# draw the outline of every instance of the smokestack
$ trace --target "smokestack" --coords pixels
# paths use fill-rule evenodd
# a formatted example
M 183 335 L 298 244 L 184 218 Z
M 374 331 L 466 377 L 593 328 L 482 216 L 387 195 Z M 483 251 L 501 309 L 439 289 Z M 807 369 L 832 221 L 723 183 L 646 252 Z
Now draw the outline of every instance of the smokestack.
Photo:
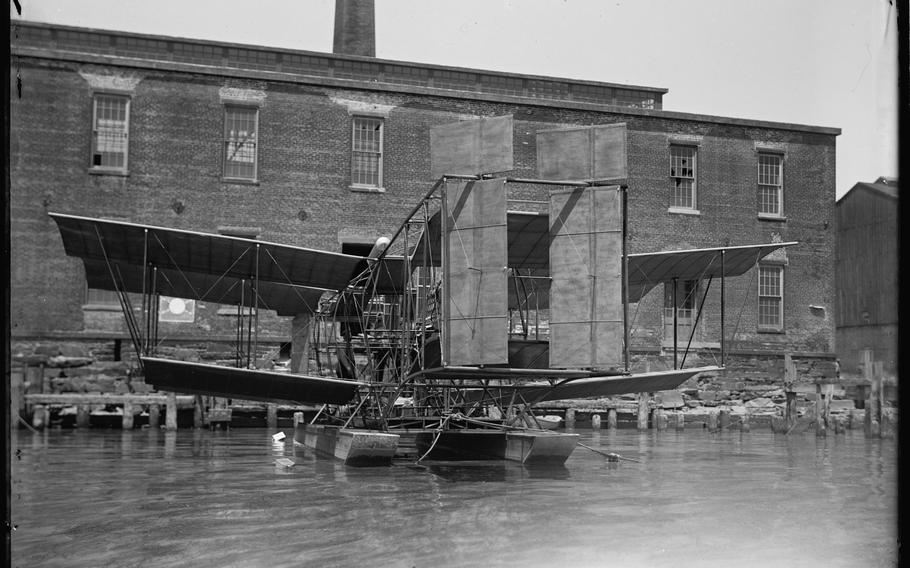
M 333 53 L 343 55 L 353 55 L 375 57 L 375 19 L 374 0 L 336 0 L 335 9 L 335 19 Z

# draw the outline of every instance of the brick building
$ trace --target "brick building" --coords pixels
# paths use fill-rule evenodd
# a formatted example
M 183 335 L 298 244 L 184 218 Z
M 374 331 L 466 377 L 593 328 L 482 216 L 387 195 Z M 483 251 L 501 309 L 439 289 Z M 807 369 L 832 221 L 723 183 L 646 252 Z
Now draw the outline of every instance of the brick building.
M 663 110 L 664 89 L 379 60 L 367 55 L 328 54 L 20 22 L 11 23 L 11 83 L 14 87 L 10 107 L 11 325 L 14 354 L 48 342 L 81 342 L 99 352 L 119 347 L 126 334 L 118 308 L 109 295 L 86 289 L 81 261 L 64 256 L 62 241 L 48 211 L 125 220 L 159 226 L 256 237 L 262 240 L 346 252 L 360 252 L 378 237 L 389 234 L 430 186 L 429 127 L 480 116 L 514 116 L 515 177 L 536 178 L 535 134 L 540 130 L 579 125 L 626 123 L 628 131 L 630 253 L 793 240 L 801 244 L 771 255 L 747 275 L 726 282 L 729 378 L 778 380 L 782 355 L 789 352 L 811 373 L 817 362 L 833 360 L 835 141 L 840 129 L 690 114 Z M 665 365 L 673 302 L 666 285 L 633 307 L 632 355 Z M 704 300 L 711 306 L 697 323 L 692 343 L 705 363 L 717 361 L 719 334 L 718 287 L 680 283 L 679 321 L 687 339 L 696 304 Z M 164 337 L 210 347 L 232 340 L 232 310 L 216 305 L 196 305 L 190 322 L 162 324 Z M 264 322 L 262 341 L 277 344 L 288 340 L 290 323 L 274 316 Z

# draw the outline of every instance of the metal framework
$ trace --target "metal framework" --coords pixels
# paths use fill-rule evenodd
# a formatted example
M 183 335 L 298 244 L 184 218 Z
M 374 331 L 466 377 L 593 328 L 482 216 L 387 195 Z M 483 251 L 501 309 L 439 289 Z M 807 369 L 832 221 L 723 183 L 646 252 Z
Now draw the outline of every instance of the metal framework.
M 541 339 L 541 312 L 549 309 L 551 275 L 534 267 L 549 266 L 549 259 L 536 249 L 548 251 L 556 222 L 538 213 L 508 214 L 496 238 L 523 234 L 531 243 L 519 243 L 519 262 L 506 261 L 501 299 L 508 308 L 507 328 L 490 332 L 505 334 L 509 361 L 504 363 L 453 364 L 443 339 L 450 308 L 447 249 L 442 243 L 450 224 L 459 222 L 446 208 L 449 183 L 492 182 L 493 176 L 442 175 L 408 214 L 391 240 L 364 258 L 243 239 L 55 214 L 68 255 L 83 257 L 90 286 L 117 290 L 138 361 L 149 361 L 166 376 L 150 379 L 170 388 L 230 396 L 230 381 L 216 386 L 217 374 L 207 365 L 170 366 L 155 357 L 160 340 L 157 312 L 161 293 L 236 305 L 235 352 L 233 377 L 249 397 L 268 399 L 279 386 L 282 399 L 300 402 L 333 402 L 317 415 L 319 420 L 382 430 L 419 424 L 423 428 L 472 428 L 482 424 L 511 429 L 537 425 L 531 408 L 540 401 L 671 389 L 703 369 L 683 369 L 714 276 L 721 277 L 721 365 L 726 353 L 725 276 L 743 274 L 774 249 L 796 243 L 781 243 L 632 255 L 627 250 L 628 187 L 610 181 L 590 182 L 501 178 L 506 204 L 539 205 L 549 203 L 509 197 L 509 184 L 569 188 L 617 187 L 621 220 L 619 258 L 622 330 L 614 339 L 622 343 L 615 366 L 604 367 L 593 355 L 591 364 L 552 368 L 548 343 Z M 631 375 L 629 306 L 660 282 L 673 282 L 674 321 L 677 313 L 675 286 L 679 279 L 708 280 L 680 363 L 676 320 L 673 345 L 674 371 Z M 259 309 L 276 309 L 280 315 L 311 313 L 315 323 L 307 328 L 316 369 L 306 369 L 312 376 L 279 376 L 257 369 Z M 141 293 L 141 320 L 136 319 L 129 293 Z M 591 322 L 602 317 L 594 308 L 583 308 Z M 594 266 L 598 260 L 590 251 L 581 256 Z M 597 300 L 593 285 L 584 289 L 592 302 Z M 592 325 L 588 342 L 600 340 Z M 481 269 L 467 264 L 465 271 Z M 586 277 L 597 278 L 594 269 Z

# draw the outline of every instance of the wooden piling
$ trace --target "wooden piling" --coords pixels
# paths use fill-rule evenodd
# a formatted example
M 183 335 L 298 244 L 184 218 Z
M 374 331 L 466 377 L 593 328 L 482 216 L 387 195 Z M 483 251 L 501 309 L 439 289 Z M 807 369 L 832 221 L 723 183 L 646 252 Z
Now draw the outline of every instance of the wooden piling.
M 48 418 L 47 408 L 43 405 L 35 405 L 33 409 L 32 422 L 32 427 L 37 430 L 41 430 L 47 426 Z
M 730 428 L 731 418 L 731 414 L 729 409 L 725 408 L 719 411 L 718 416 L 718 425 L 719 429 L 723 430 L 727 430 Z
M 611 430 L 617 429 L 617 412 L 615 408 L 611 408 L 608 412 L 607 417 L 607 428 Z
M 796 393 L 793 391 L 787 391 L 785 394 L 786 396 L 784 422 L 785 432 L 791 432 L 798 420 L 798 410 L 796 398 Z
M 133 406 L 131 402 L 127 401 L 123 402 L 122 427 L 123 430 L 132 430 L 134 426 L 134 421 Z
M 77 405 L 76 410 L 76 428 L 90 428 L 90 406 L 86 405 Z
M 864 428 L 866 437 L 880 437 L 880 407 L 879 407 L 881 383 L 876 379 L 873 367 L 872 351 L 867 349 L 863 351 L 863 371 L 864 379 L 870 386 L 868 398 L 865 402 Z
M 194 395 L 194 428 L 200 429 L 204 427 L 204 417 L 205 407 L 202 395 Z
M 169 431 L 177 430 L 177 404 L 176 393 L 172 392 L 167 393 L 166 405 L 165 428 Z
M 845 421 L 844 417 L 834 417 L 833 424 L 834 422 L 834 431 L 836 435 L 844 433 L 846 428 Z
M 25 379 L 25 375 L 27 367 L 23 365 L 21 373 L 10 373 L 9 392 L 9 424 L 11 432 L 15 432 L 19 427 L 19 417 L 24 405 L 22 396 L 23 392 L 22 383 Z
M 881 425 L 880 421 L 876 420 L 871 420 L 868 430 L 867 436 L 869 437 L 876 438 L 881 437 Z
M 149 427 L 153 429 L 158 429 L 160 426 L 160 406 L 157 404 L 150 404 L 148 412 L 149 414 Z
M 637 428 L 640 430 L 646 430 L 648 427 L 648 406 L 649 394 L 644 392 L 639 394 L 638 401 L 637 424 Z
M 885 408 L 887 409 L 882 409 L 880 422 L 879 435 L 883 438 L 893 438 L 895 435 L 895 421 L 892 410 Z
M 278 424 L 278 406 L 275 404 L 267 404 L 267 427 L 271 429 L 276 429 Z
M 38 366 L 39 379 L 41 387 L 41 393 L 48 393 L 51 391 L 50 384 L 50 378 L 45 371 L 45 363 L 40 363 Z
M 575 427 L 575 410 L 570 408 L 566 410 L 565 418 L 566 428 L 570 429 Z
M 816 435 L 821 437 L 826 436 L 827 432 L 826 410 L 825 395 L 821 384 L 816 384 L 815 418 L 816 426 Z
M 304 413 L 302 412 L 294 412 L 293 417 L 293 424 L 295 428 L 299 424 L 304 424 Z
M 864 431 L 866 437 L 873 437 L 873 424 L 875 421 L 873 417 L 874 413 L 872 407 L 873 403 L 871 399 L 867 399 L 865 402 L 864 423 L 863 425 Z
M 718 428 L 718 412 L 709 411 L 707 415 L 707 427 L 710 432 L 715 432 Z
M 655 429 L 660 430 L 665 430 L 668 426 L 669 420 L 668 416 L 664 410 L 659 408 L 655 408 L 652 414 L 652 424 Z
M 681 411 L 677 411 L 675 415 L 675 426 L 676 430 L 685 430 L 685 414 Z
M 797 379 L 796 367 L 789 352 L 785 353 L 784 362 L 784 387 L 786 399 L 785 406 L 785 414 L 784 412 L 786 432 L 790 432 L 796 424 L 798 419 L 798 411 L 796 401 L 796 393 L 793 389 Z
M 591 418 L 592 429 L 597 430 L 601 429 L 601 415 L 594 413 Z
M 750 432 L 751 428 L 751 414 L 748 410 L 742 415 L 741 424 L 741 432 Z
M 880 427 L 879 432 L 880 437 L 886 435 L 885 414 L 885 398 L 883 362 L 877 361 L 872 364 L 873 372 L 873 383 L 877 386 L 876 393 L 876 405 L 877 419 Z
M 786 421 L 785 417 L 777 414 L 771 416 L 771 424 L 772 432 L 777 433 L 786 433 Z

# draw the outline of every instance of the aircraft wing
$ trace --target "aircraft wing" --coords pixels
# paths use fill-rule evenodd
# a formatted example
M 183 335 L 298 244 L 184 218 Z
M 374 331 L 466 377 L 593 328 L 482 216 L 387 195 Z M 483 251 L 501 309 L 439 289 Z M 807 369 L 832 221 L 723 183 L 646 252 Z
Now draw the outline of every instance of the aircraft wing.
M 159 268 L 155 277 L 155 291 L 161 295 L 232 305 L 252 305 L 251 287 L 248 282 L 243 284 L 239 279 L 164 268 Z M 257 288 L 258 305 L 261 309 L 274 310 L 280 316 L 293 316 L 297 314 L 315 312 L 324 290 L 276 283 L 260 282 Z M 115 274 L 121 290 L 131 293 L 143 293 L 143 271 L 141 267 L 112 261 L 110 265 L 101 260 L 83 259 L 88 286 L 92 288 L 117 291 L 111 272 Z
M 90 287 L 116 290 L 111 273 L 113 269 L 123 289 L 130 292 L 142 292 L 143 265 L 157 268 L 156 291 L 167 295 L 230 304 L 238 304 L 245 285 L 246 305 L 250 305 L 249 282 L 257 280 L 260 307 L 277 310 L 283 316 L 314 310 L 323 291 L 343 289 L 364 265 L 363 257 L 272 243 L 249 239 L 54 213 L 49 213 L 58 226 L 67 255 L 82 258 Z
M 628 258 L 629 302 L 637 302 L 655 286 L 674 279 L 685 280 L 695 280 L 721 276 L 732 277 L 744 274 L 763 258 L 779 248 L 793 246 L 798 242 L 782 242 L 765 244 L 722 247 L 649 253 L 630 254 Z
M 571 379 L 561 382 L 554 386 L 526 387 L 519 391 L 526 400 L 536 402 L 595 397 L 606 397 L 645 392 L 652 392 L 675 389 L 692 377 L 703 372 L 720 370 L 719 366 L 704 367 L 623 375 L 617 375 Z
M 782 242 L 753 245 L 731 246 L 648 253 L 629 254 L 629 300 L 636 303 L 656 285 L 673 279 L 690 280 L 721 276 L 732 277 L 744 274 L 760 260 L 780 248 L 794 246 L 798 242 Z M 536 275 L 549 270 L 549 215 L 541 213 L 509 211 L 507 215 L 508 237 L 508 265 L 512 268 L 534 270 Z M 428 239 L 421 240 L 414 251 L 412 261 L 415 266 L 425 264 L 438 266 L 441 258 L 439 247 L 441 228 L 441 218 L 438 212 L 428 220 Z M 544 295 L 549 286 L 549 280 L 541 279 L 535 284 Z
M 209 364 L 144 357 L 145 381 L 159 390 L 269 402 L 311 403 L 316 404 L 345 404 L 353 399 L 358 389 L 368 385 L 359 382 L 323 377 L 318 377 L 276 372 L 218 366 Z
M 614 396 L 644 392 L 652 392 L 675 389 L 687 380 L 700 373 L 721 370 L 716 366 L 701 367 L 624 375 L 618 374 L 569 378 L 551 384 L 540 381 L 519 383 L 507 386 L 499 385 L 484 390 L 473 388 L 468 390 L 466 400 L 473 401 L 492 398 L 506 403 L 512 400 L 513 393 L 517 392 L 523 401 L 530 404 L 547 401 Z

